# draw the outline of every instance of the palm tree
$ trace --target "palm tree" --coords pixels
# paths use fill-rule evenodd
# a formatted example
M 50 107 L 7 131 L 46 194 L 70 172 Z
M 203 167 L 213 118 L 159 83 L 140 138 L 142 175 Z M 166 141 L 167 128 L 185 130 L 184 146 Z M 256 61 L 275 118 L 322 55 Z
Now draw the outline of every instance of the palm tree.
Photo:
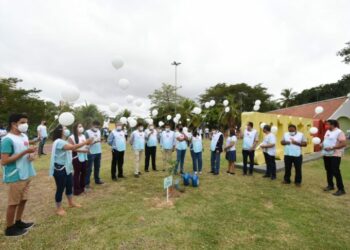
M 279 99 L 279 104 L 280 102 L 281 107 L 285 107 L 285 108 L 289 106 L 295 98 L 297 94 L 297 92 L 294 92 L 292 88 L 282 89 L 281 94 L 282 98 Z

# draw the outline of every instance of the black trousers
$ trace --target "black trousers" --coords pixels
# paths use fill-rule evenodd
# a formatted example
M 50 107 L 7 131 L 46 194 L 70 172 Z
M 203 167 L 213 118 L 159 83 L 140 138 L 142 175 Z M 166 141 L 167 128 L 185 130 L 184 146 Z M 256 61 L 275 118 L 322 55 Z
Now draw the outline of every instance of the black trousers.
M 157 147 L 156 146 L 148 147 L 146 144 L 145 151 L 145 170 L 147 170 L 149 169 L 149 165 L 150 159 L 151 157 L 152 163 L 152 169 L 155 170 L 156 170 L 156 151 Z
M 250 162 L 249 169 L 249 173 L 252 174 L 253 172 L 254 165 L 254 161 L 255 151 L 253 150 L 242 150 L 243 160 L 243 173 L 246 174 L 247 174 L 247 170 L 248 170 L 247 166 L 248 162 L 248 156 L 249 158 L 249 164 Z
M 264 156 L 266 164 L 266 171 L 265 175 L 271 177 L 271 178 L 275 178 L 276 176 L 276 167 L 275 156 L 272 156 L 267 153 L 264 152 Z
M 118 151 L 114 149 L 112 151 L 112 156 L 111 171 L 111 175 L 112 179 L 116 179 L 117 178 L 116 173 L 116 166 L 118 166 L 118 177 L 122 177 L 123 175 L 123 171 L 124 155 L 124 151 Z
M 336 182 L 338 190 L 344 190 L 344 187 L 340 169 L 341 157 L 327 156 L 325 156 L 323 157 L 324 161 L 324 165 L 326 170 L 327 176 L 328 187 L 334 187 L 333 178 L 334 177 L 336 178 Z
M 300 184 L 302 180 L 302 164 L 303 160 L 302 155 L 298 157 L 290 156 L 286 156 L 288 155 L 284 156 L 285 170 L 284 181 L 288 183 L 289 183 L 292 181 L 290 180 L 292 167 L 294 164 L 295 170 L 295 182 L 296 184 Z

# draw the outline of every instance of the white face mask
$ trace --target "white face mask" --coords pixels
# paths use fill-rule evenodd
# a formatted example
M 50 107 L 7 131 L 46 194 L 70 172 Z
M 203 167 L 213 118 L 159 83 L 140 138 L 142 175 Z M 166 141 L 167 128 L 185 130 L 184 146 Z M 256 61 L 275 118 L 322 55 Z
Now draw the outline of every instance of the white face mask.
M 139 129 L 139 131 L 143 131 L 144 128 L 143 127 L 139 127 L 138 131 Z
M 84 132 L 84 128 L 83 127 L 79 127 L 78 130 L 79 133 L 83 133 Z
M 91 129 L 95 132 L 99 130 L 98 128 L 94 127 Z
M 20 132 L 22 133 L 26 133 L 28 130 L 29 125 L 26 123 L 18 125 L 18 127 L 17 127 Z
M 118 126 L 116 127 L 117 131 L 118 131 L 122 130 L 122 127 L 120 126 Z
M 170 131 L 170 128 L 168 128 L 164 129 L 168 132 Z
M 289 132 L 290 135 L 293 136 L 297 133 L 295 132 Z
M 154 127 L 150 127 L 150 130 L 154 130 Z
M 66 129 L 64 131 L 64 135 L 65 137 L 69 137 L 70 135 L 70 130 Z

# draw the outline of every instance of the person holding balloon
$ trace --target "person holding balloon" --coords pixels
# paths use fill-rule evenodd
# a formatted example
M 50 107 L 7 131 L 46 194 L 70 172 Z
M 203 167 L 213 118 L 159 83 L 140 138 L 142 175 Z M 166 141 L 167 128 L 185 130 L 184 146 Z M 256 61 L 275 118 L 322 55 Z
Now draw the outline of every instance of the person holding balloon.
M 137 130 L 133 131 L 130 138 L 130 143 L 132 146 L 134 152 L 135 160 L 134 176 L 137 178 L 140 177 L 141 174 L 140 169 L 140 163 L 142 160 L 142 156 L 144 152 L 145 146 L 145 140 L 146 138 L 144 130 L 143 124 L 139 123 L 137 126 Z
M 343 131 L 339 128 L 339 124 L 337 120 L 329 119 L 326 123 L 326 128 L 327 130 L 324 139 L 323 143 L 321 144 L 324 163 L 327 175 L 327 180 L 328 184 L 324 191 L 329 191 L 334 190 L 333 176 L 335 177 L 338 190 L 332 195 L 339 196 L 344 195 L 345 191 L 341 173 L 340 168 L 341 159 L 344 153 L 344 149 L 346 146 L 346 137 Z
M 152 161 L 152 169 L 153 171 L 157 171 L 156 164 L 156 155 L 158 140 L 158 134 L 156 129 L 155 129 L 153 124 L 150 124 L 148 128 L 145 132 L 146 139 L 145 158 L 145 172 L 149 172 L 149 168 L 150 158 Z
M 183 132 L 183 127 L 182 125 L 178 125 L 177 127 L 177 131 L 175 134 L 176 142 L 176 146 L 177 158 L 175 168 L 175 173 L 179 172 L 178 171 L 178 167 L 180 164 L 180 174 L 183 174 L 184 168 L 184 164 L 187 147 L 188 136 L 186 132 L 184 130 Z
M 70 135 L 70 131 L 65 127 L 58 125 L 53 132 L 53 142 L 51 158 L 50 165 L 49 175 L 54 177 L 56 185 L 55 201 L 56 203 L 56 214 L 63 217 L 66 213 L 62 206 L 62 200 L 63 192 L 65 192 L 68 200 L 68 204 L 70 208 L 76 207 L 78 208 L 82 206 L 80 204 L 74 203 L 73 198 L 73 179 L 72 175 L 73 171 L 72 158 L 72 151 L 77 150 L 82 147 L 93 143 L 93 139 L 91 138 L 79 143 L 72 144 L 67 142 L 67 139 Z
M 84 145 L 73 150 L 73 166 L 74 170 L 73 181 L 73 185 L 74 195 L 79 195 L 85 192 L 85 188 L 87 168 L 88 157 L 87 155 L 89 151 L 86 145 Z M 73 134 L 69 137 L 68 142 L 71 144 L 81 144 L 85 142 L 86 142 L 86 138 L 84 134 L 84 128 L 82 124 L 80 123 L 76 123 L 73 127 Z
M 123 124 L 119 121 L 118 123 L 117 121 L 115 128 L 110 134 L 108 138 L 108 143 L 112 148 L 112 152 L 111 173 L 111 177 L 113 181 L 117 181 L 117 175 L 119 179 L 120 178 L 124 178 L 123 169 L 124 160 L 124 156 L 126 148 L 126 140 L 123 128 Z M 116 172 L 117 170 L 117 165 L 118 167 L 118 176 Z
M 203 149 L 202 136 L 198 133 L 197 129 L 194 129 L 192 133 L 190 141 L 191 141 L 190 146 L 190 150 L 193 164 L 193 168 L 194 174 L 198 174 L 196 173 L 202 174 L 202 164 L 203 166 L 202 159 L 202 153 Z
M 90 145 L 88 155 L 88 162 L 86 180 L 85 184 L 87 189 L 91 188 L 90 187 L 90 179 L 92 171 L 93 166 L 94 168 L 94 178 L 95 184 L 99 185 L 103 184 L 103 180 L 102 182 L 100 178 L 101 156 L 102 152 L 101 141 L 101 133 L 100 128 L 101 124 L 100 122 L 96 120 L 95 122 L 94 120 L 90 129 L 86 131 L 85 136 L 87 139 L 92 138 L 94 142 Z
M 211 141 L 210 145 L 211 157 L 211 169 L 210 173 L 211 173 L 215 175 L 219 175 L 220 167 L 220 160 L 221 154 L 223 151 L 223 145 L 224 139 L 223 135 L 219 130 L 217 126 L 214 126 L 212 129 Z
M 162 131 L 160 138 L 160 145 L 162 149 L 163 153 L 163 170 L 164 172 L 169 163 L 172 159 L 172 153 L 174 152 L 175 148 L 176 141 L 175 139 L 175 135 L 174 131 L 171 130 L 170 124 L 166 124 L 165 127 L 165 129 L 166 130 Z
M 285 133 L 281 142 L 284 147 L 284 154 L 285 172 L 283 184 L 291 184 L 290 176 L 291 178 L 291 171 L 293 164 L 295 168 L 295 185 L 300 187 L 302 179 L 302 165 L 303 161 L 302 152 L 302 147 L 307 147 L 307 141 L 303 133 L 297 131 L 296 125 L 290 124 L 288 127 L 288 132 Z
M 262 148 L 264 155 L 266 166 L 266 171 L 264 176 L 262 177 L 267 178 L 271 178 L 271 180 L 275 180 L 276 178 L 276 164 L 275 160 L 276 150 L 276 137 L 271 131 L 271 126 L 266 124 L 263 128 L 263 133 L 264 131 L 265 136 L 261 145 L 259 146 Z

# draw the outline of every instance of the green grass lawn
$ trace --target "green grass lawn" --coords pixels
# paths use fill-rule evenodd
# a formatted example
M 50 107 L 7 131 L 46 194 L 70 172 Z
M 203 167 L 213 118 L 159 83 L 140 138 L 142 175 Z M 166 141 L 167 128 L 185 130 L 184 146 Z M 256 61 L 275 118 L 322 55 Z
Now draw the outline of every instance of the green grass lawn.
M 335 197 L 320 190 L 327 184 L 322 161 L 316 161 L 303 165 L 303 186 L 298 188 L 293 185 L 285 186 L 281 184 L 283 173 L 279 171 L 277 181 L 272 181 L 261 178 L 262 174 L 256 174 L 252 177 L 242 176 L 240 169 L 235 176 L 227 176 L 226 171 L 226 162 L 222 156 L 222 171 L 218 177 L 207 174 L 209 167 L 209 151 L 204 152 L 204 172 L 200 179 L 200 188 L 187 187 L 185 192 L 172 200 L 172 205 L 164 206 L 165 195 L 162 188 L 165 172 L 156 172 L 144 173 L 140 179 L 132 178 L 133 166 L 132 155 L 130 151 L 126 154 L 125 170 L 128 178 L 115 183 L 110 180 L 110 163 L 111 157 L 108 147 L 104 146 L 102 177 L 106 184 L 93 189 L 89 194 L 77 198 L 84 208 L 68 210 L 66 218 L 60 218 L 54 215 L 54 180 L 48 177 L 48 155 L 37 161 L 38 176 L 33 179 L 30 199 L 25 215 L 26 219 L 34 220 L 37 224 L 28 235 L 18 239 L 7 239 L 0 233 L 0 249 L 350 249 L 350 194 L 340 197 Z M 350 156 L 348 152 L 342 163 L 342 171 L 346 188 L 350 187 Z M 0 224 L 4 228 L 4 215 L 6 207 L 6 187 L 0 183 L 0 209 L 1 217 Z M 187 151 L 185 168 L 188 172 L 192 167 L 190 155 Z M 157 160 L 161 169 L 160 153 Z

